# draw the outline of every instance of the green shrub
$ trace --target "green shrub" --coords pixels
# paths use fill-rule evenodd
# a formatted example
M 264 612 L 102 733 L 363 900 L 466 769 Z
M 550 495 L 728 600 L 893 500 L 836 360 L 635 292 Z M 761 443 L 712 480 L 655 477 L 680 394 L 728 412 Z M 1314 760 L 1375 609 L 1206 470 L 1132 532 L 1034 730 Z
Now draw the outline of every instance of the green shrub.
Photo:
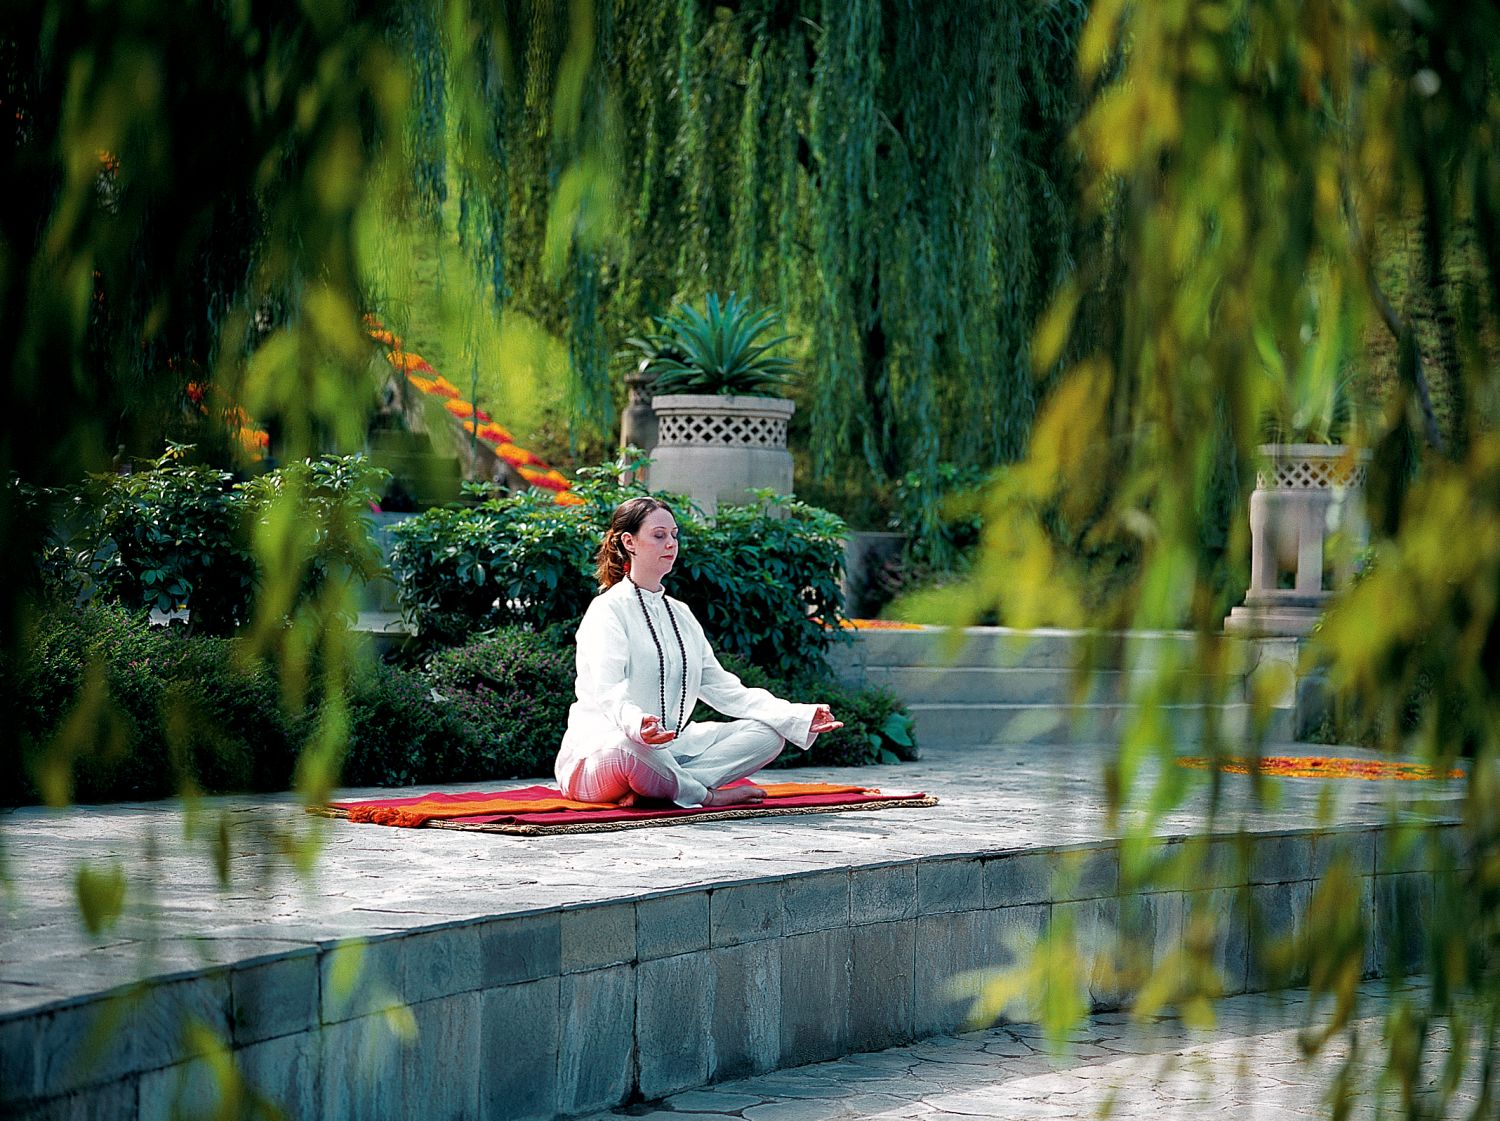
M 842 570 L 844 523 L 835 515 L 788 498 L 767 496 L 761 505 L 720 506 L 713 526 L 681 518 L 681 556 L 669 581 L 669 591 L 688 604 L 702 624 L 716 652 L 736 656 L 787 676 L 824 666 L 824 655 L 833 641 L 846 638 L 843 630 L 833 630 L 843 619 L 839 581 Z
M 595 593 L 592 557 L 616 504 L 643 492 L 616 484 L 617 464 L 583 471 L 579 506 L 559 506 L 547 495 L 532 493 L 488 501 L 475 508 L 432 510 L 395 527 L 392 563 L 403 611 L 428 643 L 454 643 L 472 633 L 504 626 L 575 626 Z M 681 559 L 668 582 L 669 592 L 692 607 L 716 649 L 789 673 L 821 662 L 830 644 L 843 638 L 839 589 L 844 523 L 834 515 L 788 498 L 766 496 L 762 503 L 720 507 L 712 526 L 688 517 L 686 502 L 673 502 L 681 533 Z
M 574 699 L 575 651 L 564 630 L 556 628 L 540 634 L 512 627 L 460 648 L 444 651 L 432 659 L 428 672 L 434 687 L 465 726 L 472 746 L 461 774 L 475 780 L 549 775 L 566 727 L 568 711 Z
M 20 793 L 25 800 L 38 800 L 47 790 L 82 802 L 163 797 L 187 789 L 211 791 L 286 789 L 306 721 L 283 712 L 278 682 L 269 666 L 244 663 L 233 640 L 182 634 L 180 628 L 153 627 L 138 615 L 111 604 L 93 603 L 81 606 L 54 604 L 34 618 L 23 659 L 0 669 L 0 681 L 12 702 L 26 766 Z
M 201 789 L 211 792 L 287 790 L 292 783 L 297 758 L 312 729 L 315 714 L 312 706 L 296 714 L 286 712 L 283 689 L 274 667 L 266 662 L 247 659 L 239 641 L 185 635 L 177 640 L 178 656 L 165 691 L 160 715 L 165 723 L 165 742 L 176 771 Z
M 526 624 L 543 627 L 552 623 L 578 620 L 595 589 L 589 572 L 593 532 L 585 508 L 557 506 L 550 497 L 531 492 L 489 501 L 475 507 L 432 509 L 393 528 L 392 568 L 402 609 L 425 642 L 458 644 L 473 632 Z
M 377 663 L 359 668 L 352 679 L 349 698 L 350 727 L 349 748 L 342 767 L 342 784 L 357 786 L 398 786 L 459 780 L 474 753 L 473 735 L 454 704 L 434 699 L 432 682 L 425 674 L 395 666 Z
M 225 634 L 247 619 L 255 576 L 242 500 L 228 472 L 186 461 L 187 445 L 173 445 L 152 467 L 132 473 L 97 476 L 78 498 L 80 530 L 72 543 L 77 571 L 90 593 L 134 609 L 170 611 L 185 606 L 192 610 L 195 629 L 208 634 Z
M 280 532 L 280 551 L 301 574 L 293 596 L 309 599 L 317 595 L 331 579 L 348 578 L 362 583 L 384 573 L 383 557 L 374 535 L 370 507 L 390 479 L 389 471 L 371 464 L 364 455 L 328 455 L 287 464 L 239 485 L 246 511 L 257 529 L 271 538 Z
M 247 658 L 238 640 L 186 635 L 182 627 L 158 627 L 117 606 L 95 602 L 77 608 L 56 603 L 33 619 L 24 660 L 0 666 L 0 687 L 10 699 L 27 769 L 10 784 L 18 799 L 37 802 L 47 793 L 83 802 L 159 798 L 181 792 L 280 791 L 291 785 L 298 752 L 315 724 L 317 707 L 289 715 L 272 668 Z M 540 633 L 514 627 L 436 655 L 424 672 L 375 663 L 356 669 L 349 690 L 350 741 L 342 772 L 345 785 L 412 785 L 550 775 L 574 695 L 575 651 L 568 628 L 556 627 Z M 839 766 L 915 757 L 908 719 L 893 696 L 878 690 L 853 690 L 810 674 L 781 679 L 725 654 L 724 662 L 749 685 L 765 687 L 790 700 L 828 703 L 847 727 L 820 737 L 812 753 L 786 752 L 782 763 Z M 696 719 L 715 717 L 701 706 Z
M 367 580 L 382 569 L 367 510 L 387 475 L 360 456 L 328 456 L 286 465 L 242 484 L 226 471 L 188 461 L 191 445 L 174 445 L 148 468 L 131 473 L 97 476 L 75 498 L 75 532 L 69 543 L 72 582 L 85 598 L 100 598 L 136 611 L 190 609 L 194 633 L 225 636 L 248 619 L 259 576 L 251 543 L 257 534 L 300 574 L 286 604 L 315 592 L 335 572 Z

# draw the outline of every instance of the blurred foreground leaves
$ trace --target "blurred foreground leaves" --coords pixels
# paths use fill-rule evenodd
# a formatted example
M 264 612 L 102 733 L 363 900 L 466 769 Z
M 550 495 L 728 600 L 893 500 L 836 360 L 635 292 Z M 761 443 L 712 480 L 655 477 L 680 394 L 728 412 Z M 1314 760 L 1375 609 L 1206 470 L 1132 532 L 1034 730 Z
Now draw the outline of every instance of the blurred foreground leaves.
M 1386 1065 L 1411 1117 L 1442 1106 L 1409 1093 L 1433 1022 L 1446 1018 L 1457 1054 L 1493 1055 L 1500 1021 L 1500 979 L 1493 950 L 1500 916 L 1500 392 L 1500 156 L 1500 13 L 1460 3 L 1097 1 L 1080 42 L 1079 74 L 1089 103 L 1075 135 L 1087 158 L 1083 193 L 1108 232 L 1040 322 L 1033 351 L 1042 358 L 1081 352 L 1040 405 L 1027 459 L 1001 472 L 989 495 L 984 553 L 968 586 L 947 600 L 955 619 L 995 610 L 1007 624 L 1149 629 L 1190 626 L 1198 635 L 1194 657 L 1162 667 L 1106 776 L 1129 854 L 1194 794 L 1159 708 L 1178 700 L 1223 701 L 1222 686 L 1191 686 L 1189 671 L 1208 677 L 1232 664 L 1221 621 L 1243 592 L 1248 565 L 1247 505 L 1256 445 L 1270 439 L 1336 439 L 1374 452 L 1368 498 L 1374 539 L 1363 579 L 1336 603 L 1304 659 L 1328 674 L 1349 734 L 1443 767 L 1467 758 L 1461 841 L 1432 858 L 1437 882 L 1430 910 L 1406 908 L 1399 916 L 1433 987 L 1396 996 L 1384 1041 Z M 1302 936 L 1269 947 L 1281 978 L 1303 977 L 1334 1015 L 1328 1031 L 1303 1040 L 1313 1050 L 1349 1027 L 1372 936 L 1360 909 L 1360 878 L 1336 864 L 1320 879 Z M 1143 1014 L 1173 1004 L 1186 1014 L 1214 990 L 1210 965 L 1187 938 L 1188 970 L 1174 982 L 1164 961 L 1137 980 Z M 1206 832 L 1238 828 L 1211 774 Z M 1122 889 L 1160 887 L 1159 872 L 1127 860 Z M 1391 245 L 1410 245 L 1413 272 L 1395 284 Z M 980 1012 L 997 1013 L 1024 989 L 994 986 Z M 1395 376 L 1373 377 L 1377 351 L 1398 351 Z M 1034 995 L 1052 956 L 1048 950 L 1029 980 Z M 1211 937 L 1238 920 L 1205 915 Z M 1210 727 L 1209 755 L 1227 748 Z M 1107 281 L 1122 268 L 1128 281 L 1117 291 Z
M 314 457 L 358 450 L 388 371 L 365 332 L 364 314 L 402 292 L 379 238 L 407 251 L 417 237 L 444 242 L 452 230 L 415 197 L 429 151 L 414 115 L 419 78 L 408 39 L 413 19 L 442 31 L 457 158 L 471 166 L 488 157 L 516 71 L 508 55 L 510 7 L 463 0 L 259 3 L 242 0 L 47 0 L 0 8 L 0 173 L 10 188 L 0 214 L 0 390 L 0 577 L 0 661 L 24 657 L 42 550 L 63 517 L 46 496 L 91 472 L 115 474 L 159 453 L 164 437 L 196 443 L 206 471 L 198 497 L 256 469 L 234 439 L 247 413 L 266 429 L 282 473 L 246 484 L 255 509 L 230 591 L 245 662 L 277 667 L 284 709 L 300 712 L 309 693 L 321 699 L 301 746 L 298 787 L 304 801 L 321 801 L 334 783 L 349 728 L 346 686 L 357 656 L 346 625 L 368 557 L 336 554 L 357 511 L 326 501 L 331 466 Z M 580 128 L 592 54 L 570 46 L 552 62 L 566 74 L 554 107 L 569 184 L 553 206 L 558 252 L 576 251 L 607 221 L 608 172 Z M 84 667 L 81 700 L 34 773 L 52 805 L 71 799 L 75 764 L 89 754 L 109 756 L 124 735 L 100 665 Z M 155 837 L 139 865 L 79 869 L 74 889 L 84 924 L 97 935 L 124 915 L 151 916 Z M 162 841 L 201 852 L 221 883 L 275 873 L 235 861 L 234 821 L 186 785 L 185 834 Z M 220 1116 L 273 1114 L 237 1074 L 226 1042 L 198 1023 L 181 1024 L 184 1045 L 209 1065 Z M 478 361 L 473 320 L 498 317 L 497 294 L 468 268 L 448 278 L 455 347 Z M 322 824 L 300 818 L 277 828 L 264 849 L 305 875 L 318 855 Z M 21 765 L 17 728 L 0 729 L 0 772 L 14 777 Z M 97 1023 L 96 1055 L 129 1030 L 127 1010 Z M 579 41 L 588 40 L 594 5 L 573 0 Z M 167 578 L 165 567 L 136 572 L 143 591 Z M 184 742 L 202 738 L 185 718 L 167 731 Z M 163 590 L 174 607 L 190 588 Z M 484 358 L 505 368 L 505 347 Z M 398 1037 L 411 1024 L 392 1014 Z M 210 623 L 211 605 L 193 608 Z

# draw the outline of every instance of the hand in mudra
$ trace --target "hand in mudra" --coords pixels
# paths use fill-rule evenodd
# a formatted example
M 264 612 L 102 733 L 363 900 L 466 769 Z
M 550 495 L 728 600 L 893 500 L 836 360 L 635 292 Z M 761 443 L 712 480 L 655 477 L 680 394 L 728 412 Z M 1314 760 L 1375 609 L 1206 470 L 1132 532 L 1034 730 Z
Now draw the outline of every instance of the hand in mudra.
M 843 722 L 834 719 L 831 709 L 826 705 L 818 705 L 810 727 L 810 732 L 815 733 L 831 732 L 843 727 Z
M 640 736 L 642 742 L 654 746 L 659 746 L 670 742 L 675 739 L 675 733 L 667 730 L 663 726 L 659 717 L 651 715 L 644 718 L 641 725 Z

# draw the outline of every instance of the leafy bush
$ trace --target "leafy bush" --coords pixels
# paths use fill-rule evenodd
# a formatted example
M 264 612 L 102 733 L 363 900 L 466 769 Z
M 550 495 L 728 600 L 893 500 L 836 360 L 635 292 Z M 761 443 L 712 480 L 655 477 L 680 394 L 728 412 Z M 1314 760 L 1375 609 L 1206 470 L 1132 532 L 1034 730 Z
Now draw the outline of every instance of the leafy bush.
M 78 609 L 58 603 L 33 620 L 24 660 L 0 665 L 0 688 L 10 698 L 27 768 L 9 786 L 23 802 L 62 797 L 83 802 L 166 797 L 185 789 L 209 792 L 285 790 L 292 781 L 298 752 L 309 737 L 319 712 L 314 702 L 303 712 L 288 714 L 272 668 L 248 659 L 239 640 L 187 635 L 182 627 L 158 627 L 117 606 L 95 602 Z M 574 695 L 574 650 L 568 629 L 555 627 L 542 633 L 512 628 L 436 655 L 425 671 L 372 663 L 355 671 L 349 690 L 350 740 L 342 775 L 348 785 L 411 785 L 549 775 Z M 851 765 L 916 757 L 908 720 L 895 698 L 879 690 L 852 690 L 812 674 L 778 679 L 727 654 L 723 661 L 749 685 L 765 687 L 790 700 L 828 703 L 847 727 L 821 737 L 811 753 L 786 752 L 783 764 Z M 701 706 L 697 719 L 716 717 Z
M 564 507 L 535 492 L 487 501 L 472 509 L 431 510 L 396 527 L 392 563 L 403 611 L 426 642 L 454 643 L 475 632 L 520 624 L 535 629 L 576 625 L 595 593 L 592 557 L 617 503 L 644 492 L 615 483 L 618 464 L 587 470 L 576 492 L 585 502 Z M 790 498 L 767 496 L 757 505 L 720 507 L 712 526 L 688 518 L 686 502 L 674 503 L 681 532 L 681 558 L 668 583 L 670 592 L 693 608 L 715 648 L 788 673 L 821 661 L 831 642 L 843 639 L 839 583 L 844 525 L 838 517 Z
M 402 609 L 423 640 L 435 643 L 459 643 L 473 632 L 523 624 L 536 626 L 579 619 L 595 589 L 590 572 L 595 535 L 586 508 L 558 506 L 548 497 L 530 493 L 490 500 L 476 507 L 432 509 L 393 528 L 392 568 Z
M 669 590 L 694 610 L 716 652 L 736 656 L 784 675 L 806 673 L 809 666 L 821 668 L 829 645 L 848 636 L 840 627 L 843 617 L 840 584 L 845 526 L 837 516 L 787 497 L 764 495 L 760 505 L 720 506 L 713 526 L 680 518 L 680 558 L 668 582 Z
M 474 750 L 471 732 L 454 705 L 436 700 L 431 680 L 421 672 L 375 662 L 356 671 L 351 683 L 349 699 L 350 730 L 349 745 L 342 769 L 342 783 L 357 786 L 403 786 L 423 782 L 455 781 L 467 775 L 467 767 Z
M 170 611 L 185 605 L 193 609 L 195 629 L 208 634 L 225 634 L 246 620 L 255 576 L 241 498 L 228 471 L 186 462 L 187 445 L 173 445 L 151 468 L 133 473 L 98 476 L 78 499 L 80 530 L 73 543 L 76 567 L 89 592 L 131 608 Z
M 575 661 L 574 646 L 560 627 L 540 634 L 512 627 L 460 648 L 442 652 L 433 658 L 428 671 L 436 692 L 446 700 L 465 727 L 471 744 L 463 773 L 474 780 L 549 775 L 567 725 L 568 710 L 574 698 Z
M 251 479 L 236 488 L 244 494 L 245 506 L 258 531 L 266 535 L 267 545 L 280 534 L 281 550 L 303 573 L 295 594 L 308 599 L 317 595 L 331 579 L 350 578 L 358 582 L 370 581 L 384 571 L 382 554 L 374 536 L 370 507 L 390 479 L 389 471 L 371 464 L 363 455 L 336 456 L 330 455 L 291 463 Z
M 233 640 L 182 634 L 180 628 L 151 627 L 138 615 L 112 605 L 92 603 L 79 608 L 55 603 L 32 621 L 24 658 L 0 668 L 0 683 L 12 704 L 27 773 L 19 777 L 21 797 L 32 801 L 48 793 L 84 801 L 161 797 L 184 790 L 285 790 L 305 731 L 305 718 L 285 714 L 275 673 L 260 663 L 245 667 Z
M 188 462 L 190 445 L 173 445 L 150 468 L 132 473 L 97 476 L 75 499 L 75 534 L 70 542 L 72 582 L 86 599 L 96 596 L 136 610 L 189 608 L 195 633 L 223 636 L 247 620 L 258 575 L 252 545 L 255 535 L 302 570 L 296 594 L 313 595 L 333 571 L 367 579 L 380 570 L 380 559 L 366 514 L 386 474 L 359 456 L 327 457 L 290 464 L 243 484 L 217 468 Z

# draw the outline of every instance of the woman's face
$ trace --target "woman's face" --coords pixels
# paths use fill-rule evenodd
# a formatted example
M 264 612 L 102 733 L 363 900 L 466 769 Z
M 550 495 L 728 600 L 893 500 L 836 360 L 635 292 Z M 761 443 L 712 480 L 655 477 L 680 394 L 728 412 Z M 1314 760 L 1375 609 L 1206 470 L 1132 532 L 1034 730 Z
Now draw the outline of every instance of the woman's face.
M 678 527 L 671 512 L 659 509 L 651 511 L 634 534 L 626 533 L 621 536 L 631 558 L 631 574 L 636 583 L 653 588 L 658 586 L 661 578 L 670 572 L 678 555 Z

